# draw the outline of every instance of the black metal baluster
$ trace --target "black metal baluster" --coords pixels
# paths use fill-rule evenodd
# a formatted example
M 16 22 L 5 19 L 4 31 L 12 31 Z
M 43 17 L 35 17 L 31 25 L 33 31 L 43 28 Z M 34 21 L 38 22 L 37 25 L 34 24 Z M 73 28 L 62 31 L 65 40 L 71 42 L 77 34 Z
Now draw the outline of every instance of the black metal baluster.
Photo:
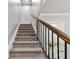
M 65 59 L 67 59 L 67 43 L 65 41 Z
M 43 50 L 44 48 L 44 24 L 43 26 Z
M 38 39 L 38 26 L 39 28 L 38 24 L 38 20 L 36 21 L 37 23 L 36 22 L 37 26 L 36 25 L 37 29 L 37 41 Z
M 54 59 L 54 46 L 53 43 L 54 45 L 53 40 L 53 31 L 52 33 L 52 59 Z
M 41 25 L 41 40 L 40 38 L 42 44 L 42 23 Z
M 59 59 L 59 36 L 57 36 L 57 58 Z
M 38 38 L 40 41 L 40 22 L 38 22 Z
M 47 32 L 46 26 L 45 29 L 45 51 L 47 56 L 47 35 L 46 30 Z
M 40 29 L 40 22 L 38 20 L 38 32 L 37 30 L 38 36 L 39 41 L 40 39 L 40 31 L 39 33 Z
M 39 27 L 40 27 L 38 32 L 40 33 L 39 35 L 40 39 L 40 43 L 41 42 L 41 32 L 42 34 L 41 29 L 41 23 L 39 21 Z
M 50 59 L 50 52 L 49 41 L 49 28 L 48 30 L 48 59 Z

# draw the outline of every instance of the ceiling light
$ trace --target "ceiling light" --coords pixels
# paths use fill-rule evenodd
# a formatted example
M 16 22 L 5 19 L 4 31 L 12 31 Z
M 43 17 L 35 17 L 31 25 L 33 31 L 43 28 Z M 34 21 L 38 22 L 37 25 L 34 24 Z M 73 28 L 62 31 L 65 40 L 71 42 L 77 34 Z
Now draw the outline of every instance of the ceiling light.
M 11 3 L 20 3 L 20 0 L 10 0 Z
M 39 0 L 32 0 L 33 3 L 37 3 L 41 1 Z
M 28 0 L 25 0 L 25 2 L 28 2 Z

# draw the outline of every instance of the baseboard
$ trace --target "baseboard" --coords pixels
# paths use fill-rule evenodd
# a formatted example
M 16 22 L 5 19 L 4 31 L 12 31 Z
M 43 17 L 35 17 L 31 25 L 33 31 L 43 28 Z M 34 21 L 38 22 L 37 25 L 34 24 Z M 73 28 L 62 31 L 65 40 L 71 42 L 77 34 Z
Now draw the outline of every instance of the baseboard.
M 33 28 L 34 28 L 36 34 L 36 27 L 34 23 L 32 23 Z
M 9 44 L 8 48 L 9 52 L 11 50 L 13 46 L 13 42 L 15 41 L 15 37 L 20 24 L 18 24 L 16 28 L 12 38 Z

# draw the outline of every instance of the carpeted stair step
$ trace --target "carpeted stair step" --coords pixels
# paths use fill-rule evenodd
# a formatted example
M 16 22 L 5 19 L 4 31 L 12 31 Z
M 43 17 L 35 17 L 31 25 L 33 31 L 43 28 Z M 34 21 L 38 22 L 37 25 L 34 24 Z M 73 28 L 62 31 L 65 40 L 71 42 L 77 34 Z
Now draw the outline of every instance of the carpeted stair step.
M 35 56 L 37 57 L 14 57 L 9 59 L 47 59 L 47 58 L 43 56 L 44 57 L 39 57 Z
M 25 26 L 22 25 L 18 27 L 34 27 L 31 25 L 27 25 L 29 26 L 23 25 Z
M 37 40 L 36 37 L 17 37 L 16 36 L 15 41 L 36 41 Z
M 32 26 L 32 24 L 20 24 L 20 26 Z
M 16 34 L 16 36 L 36 36 L 36 34 L 34 33 L 20 33 Z
M 27 31 L 19 31 L 16 33 L 27 33 L 25 34 L 30 33 L 35 33 L 35 31 L 29 31 L 31 32 Z
M 26 48 L 31 47 L 41 47 L 39 43 L 39 41 L 15 41 L 13 45 L 14 48 L 25 48 L 28 47 Z
M 17 30 L 35 30 L 32 28 L 20 28 Z
M 35 31 L 33 30 L 18 30 L 18 33 L 35 33 Z
M 31 26 L 21 26 L 18 28 L 34 28 Z
M 10 52 L 10 57 L 36 57 L 37 56 L 38 57 L 42 57 L 46 55 L 44 54 L 42 48 L 13 48 Z

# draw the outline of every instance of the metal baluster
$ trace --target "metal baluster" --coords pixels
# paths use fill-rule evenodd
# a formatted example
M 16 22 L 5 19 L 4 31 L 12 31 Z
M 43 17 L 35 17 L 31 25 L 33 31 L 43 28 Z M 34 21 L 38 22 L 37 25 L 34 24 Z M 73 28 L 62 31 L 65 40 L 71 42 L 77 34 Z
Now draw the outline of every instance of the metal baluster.
M 43 26 L 43 50 L 44 48 L 44 24 Z
M 38 26 L 39 28 L 38 24 L 38 20 L 36 21 L 37 23 L 36 22 L 37 26 L 37 41 L 38 39 L 38 34 L 39 36 L 38 31 Z
M 45 26 L 45 52 L 47 56 L 47 31 L 46 33 L 47 30 Z
M 41 43 L 41 32 L 42 34 L 41 29 L 41 23 L 39 21 L 39 27 L 40 27 L 38 31 L 39 33 L 39 39 Z
M 38 20 L 38 32 L 37 30 L 38 36 L 39 41 L 40 39 L 40 31 L 39 33 L 40 29 L 40 22 Z
M 53 31 L 52 33 L 52 59 L 54 59 L 54 46 L 53 43 L 54 45 L 53 40 Z
M 50 52 L 49 41 L 49 28 L 48 30 L 48 59 L 50 59 Z
M 57 36 L 57 58 L 59 59 L 59 36 Z
M 67 43 L 65 41 L 65 59 L 67 59 Z
M 40 34 L 41 38 L 40 39 L 42 44 L 42 23 L 41 25 L 41 29 L 40 27 L 41 31 L 40 30 L 41 36 Z

